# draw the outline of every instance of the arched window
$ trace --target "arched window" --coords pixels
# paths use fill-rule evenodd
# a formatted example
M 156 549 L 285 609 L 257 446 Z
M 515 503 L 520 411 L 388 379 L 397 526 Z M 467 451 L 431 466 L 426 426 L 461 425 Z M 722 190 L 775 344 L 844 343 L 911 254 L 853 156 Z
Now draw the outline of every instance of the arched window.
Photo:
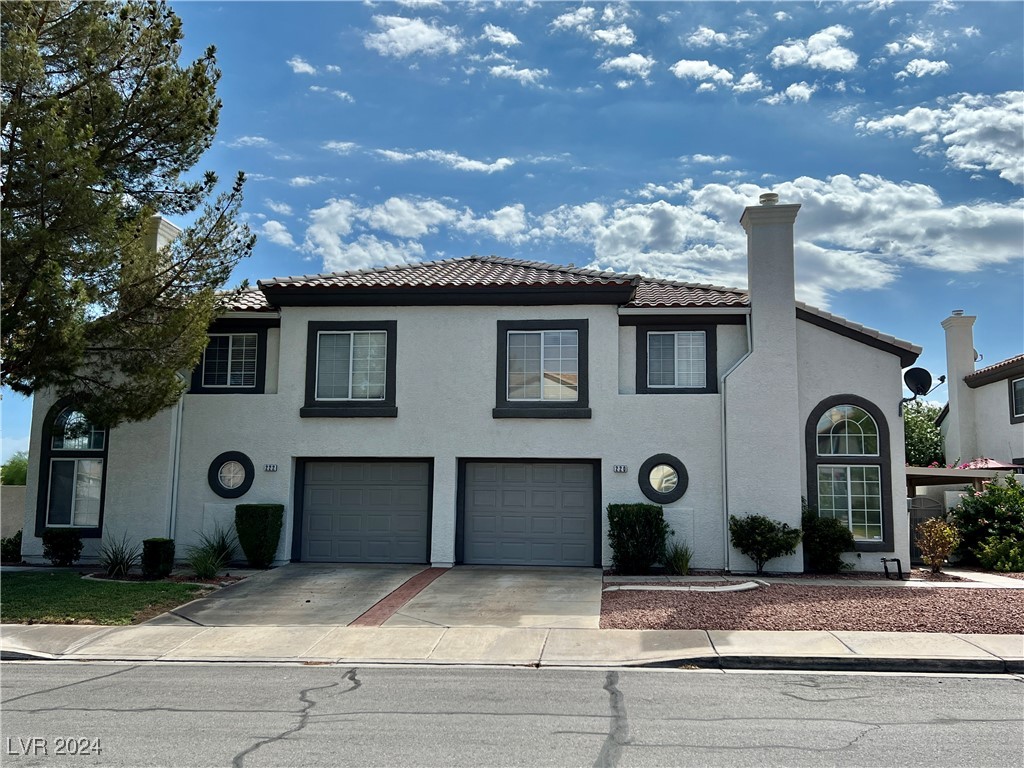
M 83 536 L 100 537 L 103 506 L 107 450 L 107 431 L 91 423 L 75 406 L 62 401 L 53 407 L 44 422 L 37 517 L 37 536 L 47 527 L 69 527 L 80 529 Z
M 851 395 L 839 395 L 823 401 L 813 410 L 807 423 L 806 446 L 808 454 L 808 500 L 821 516 L 837 519 L 849 527 L 860 551 L 888 551 L 892 546 L 892 508 L 888 427 L 879 409 L 865 399 Z

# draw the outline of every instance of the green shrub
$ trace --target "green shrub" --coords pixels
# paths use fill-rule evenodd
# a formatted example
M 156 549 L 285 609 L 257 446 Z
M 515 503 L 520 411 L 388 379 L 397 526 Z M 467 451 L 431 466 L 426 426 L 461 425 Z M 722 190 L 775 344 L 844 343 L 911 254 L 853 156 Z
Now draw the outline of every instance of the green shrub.
M 995 537 L 991 537 L 981 543 L 977 550 L 977 558 L 982 566 L 991 570 L 1006 572 L 1024 572 L 1024 542 L 1016 541 L 1009 539 L 999 539 Z
M 175 551 L 175 544 L 173 539 L 156 537 L 143 540 L 142 565 L 142 572 L 145 579 L 160 579 L 169 576 L 173 570 Z
M 268 568 L 273 561 L 277 550 L 283 523 L 283 504 L 240 504 L 236 506 L 235 525 L 239 544 L 250 566 L 254 568 Z
M 43 554 L 54 566 L 70 566 L 79 560 L 84 545 L 79 532 L 72 528 L 45 528 L 41 537 L 43 545 Z
M 0 484 L 15 486 L 13 485 L 23 486 L 27 484 L 28 461 L 27 452 L 19 451 L 11 456 L 6 463 L 0 466 Z
M 222 553 L 211 546 L 206 544 L 189 548 L 186 560 L 198 579 L 213 579 L 226 563 Z
M 841 554 L 855 549 L 855 540 L 852 533 L 846 525 L 833 518 L 819 517 L 816 510 L 804 504 L 802 511 L 802 529 L 805 560 L 808 569 L 815 572 L 833 574 L 850 567 L 843 561 Z
M 667 546 L 664 561 L 665 570 L 667 574 L 683 576 L 688 575 L 692 556 L 692 550 L 684 543 L 677 541 L 673 541 Z
M 613 555 L 613 569 L 620 574 L 643 574 L 650 573 L 652 565 L 665 560 L 667 539 L 672 530 L 665 521 L 662 506 L 640 503 L 636 504 L 612 504 L 608 505 L 609 539 Z
M 931 567 L 933 573 L 939 573 L 942 566 L 956 548 L 959 541 L 957 529 L 941 518 L 931 518 L 919 524 L 916 528 L 915 542 L 921 553 L 923 562 Z
M 102 543 L 99 554 L 99 563 L 108 578 L 125 578 L 141 556 L 140 546 L 130 543 L 126 533 L 120 539 Z
M 751 515 L 743 517 L 730 516 L 729 525 L 732 545 L 755 563 L 756 573 L 761 574 L 766 563 L 778 557 L 793 554 L 801 538 L 801 530 L 762 515 Z
M 984 541 L 993 537 L 999 540 L 1008 540 L 1019 544 L 1024 543 L 1024 488 L 1014 475 L 1008 473 L 1002 480 L 986 483 L 983 490 L 967 489 L 967 495 L 962 498 L 959 505 L 952 510 L 952 517 L 961 538 L 959 553 L 964 564 L 979 564 L 978 551 Z
M 0 561 L 7 563 L 16 563 L 21 562 L 22 558 L 21 552 L 22 544 L 22 530 L 18 530 L 15 534 L 10 537 L 0 539 Z
M 237 544 L 237 538 L 234 533 L 230 528 L 223 528 L 217 523 L 211 533 L 200 533 L 200 538 L 201 546 L 207 546 L 217 553 L 222 560 L 226 564 L 233 560 L 235 556 Z

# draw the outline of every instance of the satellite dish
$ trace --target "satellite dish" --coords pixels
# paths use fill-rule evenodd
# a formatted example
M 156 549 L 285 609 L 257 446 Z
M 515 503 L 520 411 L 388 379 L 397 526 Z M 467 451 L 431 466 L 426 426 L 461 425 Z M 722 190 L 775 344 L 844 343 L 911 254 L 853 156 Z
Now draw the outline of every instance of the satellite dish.
M 908 389 L 916 396 L 921 396 L 925 395 L 930 391 L 932 383 L 931 374 L 925 369 L 918 367 L 907 370 L 904 376 L 904 381 Z

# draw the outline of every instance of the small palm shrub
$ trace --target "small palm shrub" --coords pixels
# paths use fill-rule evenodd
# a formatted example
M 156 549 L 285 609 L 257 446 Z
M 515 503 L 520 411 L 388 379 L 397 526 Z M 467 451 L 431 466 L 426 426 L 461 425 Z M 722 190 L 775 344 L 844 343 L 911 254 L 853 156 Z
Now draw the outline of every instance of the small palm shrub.
M 801 538 L 801 530 L 762 515 L 751 515 L 744 517 L 730 516 L 729 526 L 732 545 L 754 562 L 757 574 L 761 574 L 766 563 L 775 558 L 793 554 Z
M 268 568 L 273 561 L 277 550 L 283 523 L 283 504 L 240 504 L 236 506 L 235 525 L 239 544 L 247 559 L 250 566 L 254 568 Z
M 959 535 L 956 529 L 945 520 L 941 518 L 932 518 L 923 522 L 916 527 L 915 541 L 921 553 L 923 562 L 930 566 L 933 573 L 941 572 L 941 567 L 956 548 L 959 542 Z
M 613 569 L 620 574 L 643 574 L 650 573 L 652 565 L 665 561 L 667 540 L 671 530 L 664 519 L 663 508 L 658 505 L 640 503 L 636 504 L 611 504 L 607 507 L 609 524 L 609 540 L 613 555 Z
M 43 554 L 54 566 L 70 566 L 79 560 L 84 546 L 79 531 L 72 528 L 45 528 L 41 537 L 43 545 Z
M 683 576 L 688 575 L 693 554 L 691 549 L 684 543 L 680 541 L 673 541 L 667 546 L 664 561 L 665 570 L 667 574 Z
M 227 562 L 223 557 L 223 553 L 207 544 L 189 548 L 186 558 L 190 568 L 194 571 L 196 577 L 200 579 L 213 579 Z
M 976 550 L 977 558 L 980 564 L 987 569 L 1004 572 L 1024 572 L 1024 542 L 1007 539 L 1000 539 L 994 536 L 980 543 Z
M 141 550 L 139 546 L 130 542 L 125 532 L 120 540 L 113 539 L 102 544 L 99 554 L 99 563 L 108 578 L 126 578 L 131 570 L 139 560 L 141 556 Z
M 225 528 L 217 523 L 211 533 L 200 533 L 200 538 L 201 546 L 206 546 L 211 548 L 223 561 L 226 564 L 233 560 L 235 555 L 238 542 L 234 532 L 229 528 Z
M 143 540 L 142 571 L 144 578 L 151 579 L 165 578 L 170 575 L 173 569 L 175 550 L 175 544 L 173 539 L 158 537 Z

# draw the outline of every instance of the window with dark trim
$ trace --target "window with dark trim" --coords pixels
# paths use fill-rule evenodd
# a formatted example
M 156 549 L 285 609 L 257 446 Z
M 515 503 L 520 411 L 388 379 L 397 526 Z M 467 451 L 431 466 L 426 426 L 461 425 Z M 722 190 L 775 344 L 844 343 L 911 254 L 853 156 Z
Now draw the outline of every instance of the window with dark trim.
M 1011 425 L 1024 422 L 1024 377 L 1009 380 L 1009 396 L 1010 418 Z
M 277 327 L 280 322 L 276 319 L 241 321 L 217 321 L 210 327 L 208 344 L 199 363 L 193 372 L 190 390 L 190 394 L 263 394 L 265 390 L 268 327 Z
M 808 503 L 823 517 L 833 517 L 849 527 L 854 536 L 856 551 L 891 551 L 893 546 L 893 513 L 888 426 L 881 412 L 873 403 L 854 395 L 840 395 L 823 400 L 810 414 L 805 428 L 805 444 L 807 455 Z
M 91 424 L 73 403 L 65 399 L 58 402 L 51 409 L 44 420 L 37 500 L 36 531 L 38 537 L 46 527 L 75 528 L 84 539 L 101 537 L 108 449 L 108 431 Z
M 496 405 L 492 414 L 494 418 L 590 418 L 588 379 L 588 320 L 553 320 L 549 321 L 497 321 Z
M 636 393 L 641 394 L 708 394 L 717 392 L 717 349 L 716 328 L 712 325 L 679 324 L 675 325 L 660 324 L 656 325 L 638 325 L 636 331 Z
M 397 417 L 396 396 L 396 373 L 397 321 L 331 322 L 308 322 L 306 364 L 305 405 L 300 411 L 300 417 Z

